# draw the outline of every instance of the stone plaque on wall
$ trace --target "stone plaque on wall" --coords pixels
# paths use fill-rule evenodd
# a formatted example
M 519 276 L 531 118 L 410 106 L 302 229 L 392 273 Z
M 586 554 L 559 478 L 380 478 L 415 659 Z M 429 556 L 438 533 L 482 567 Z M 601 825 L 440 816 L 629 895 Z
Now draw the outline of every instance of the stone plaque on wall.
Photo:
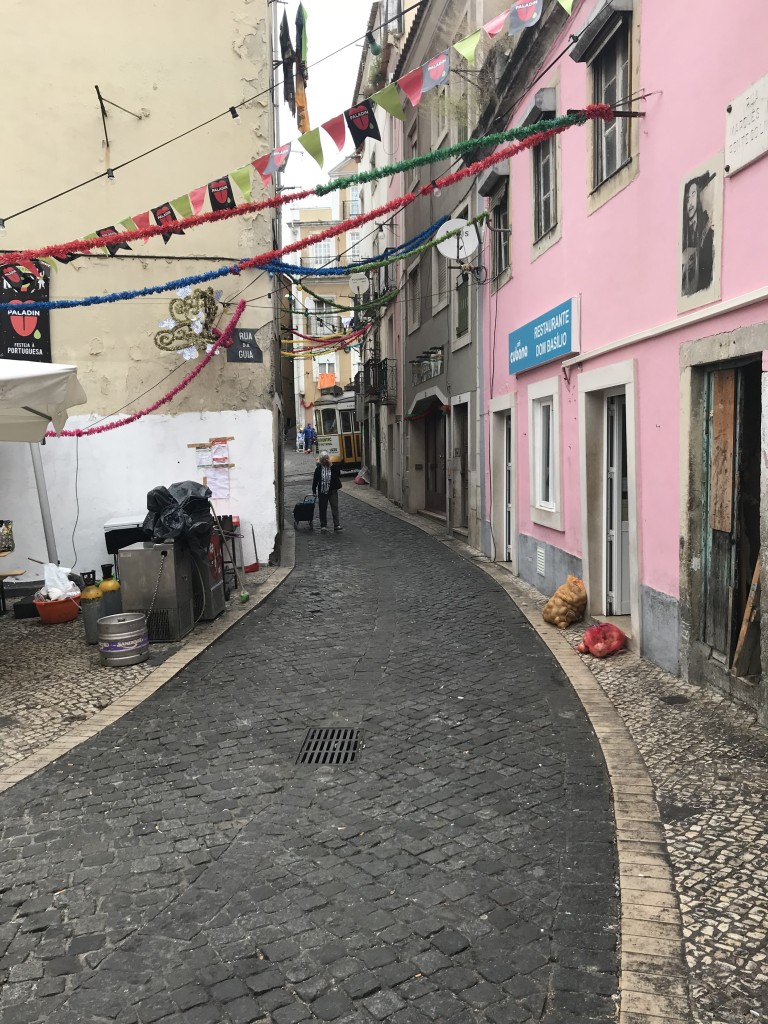
M 732 175 L 766 154 L 768 150 L 768 76 L 765 76 L 736 98 L 727 107 L 726 120 L 725 169 L 726 175 Z

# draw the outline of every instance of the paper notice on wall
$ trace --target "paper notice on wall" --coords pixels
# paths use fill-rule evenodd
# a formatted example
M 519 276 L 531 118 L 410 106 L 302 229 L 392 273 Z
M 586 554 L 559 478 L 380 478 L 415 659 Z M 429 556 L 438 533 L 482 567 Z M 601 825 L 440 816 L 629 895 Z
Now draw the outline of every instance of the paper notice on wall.
M 230 477 L 228 468 L 218 467 L 215 466 L 208 469 L 206 476 L 207 485 L 211 492 L 211 497 L 214 499 L 230 498 Z
M 210 448 L 206 447 L 204 448 L 196 448 L 196 464 L 198 468 L 208 467 L 213 464 L 212 457 L 212 452 Z
M 211 451 L 213 464 L 229 464 L 229 455 L 228 444 L 225 442 L 218 442 L 213 444 Z

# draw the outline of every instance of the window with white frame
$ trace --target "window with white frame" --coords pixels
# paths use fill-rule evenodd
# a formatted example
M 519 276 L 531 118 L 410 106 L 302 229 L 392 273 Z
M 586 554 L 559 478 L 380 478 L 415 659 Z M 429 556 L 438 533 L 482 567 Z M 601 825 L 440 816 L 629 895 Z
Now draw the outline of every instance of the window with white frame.
M 355 262 L 360 260 L 360 236 L 361 234 L 359 230 L 353 230 L 348 233 L 347 239 L 348 243 L 347 256 L 348 261 Z
M 534 200 L 534 241 L 539 241 L 552 231 L 557 226 L 557 161 L 556 138 L 552 137 L 536 146 L 533 150 Z
M 313 380 L 318 381 L 320 374 L 332 374 L 337 375 L 336 353 L 330 353 L 313 358 Z
M 532 522 L 560 530 L 562 525 L 560 494 L 560 455 L 559 378 L 555 377 L 528 386 L 530 489 L 530 505 Z
M 470 102 L 469 81 L 460 72 L 455 89 L 455 107 L 454 114 L 455 138 L 457 143 L 465 142 L 469 136 Z
M 407 144 L 406 155 L 408 159 L 413 159 L 419 155 L 418 113 L 415 115 L 414 121 L 407 134 Z M 416 166 L 412 171 L 411 186 L 419 181 L 419 171 Z
M 361 208 L 360 193 L 360 186 L 352 185 L 349 190 L 349 197 L 348 216 L 357 216 L 362 212 Z
M 631 92 L 630 77 L 630 41 L 631 19 L 627 16 L 618 16 L 591 62 L 593 101 L 614 106 L 626 102 Z M 594 146 L 593 187 L 596 188 L 622 168 L 630 160 L 630 120 L 626 118 L 617 118 L 608 123 L 598 119 L 593 122 Z
M 510 240 L 509 223 L 509 192 L 507 177 L 491 198 L 490 223 L 491 231 L 491 276 L 493 280 L 498 279 L 509 267 L 509 244 Z
M 438 251 L 436 247 L 432 247 L 432 312 L 436 313 L 447 305 L 449 300 L 448 259 Z
M 312 333 L 319 335 L 326 335 L 334 333 L 338 330 L 339 319 L 338 314 L 332 301 L 318 298 L 314 300 L 314 320 Z
M 320 267 L 330 262 L 333 258 L 331 239 L 323 239 L 313 244 L 302 260 L 305 265 L 315 267 Z
M 417 261 L 412 268 L 408 270 L 407 283 L 407 325 L 409 333 L 417 329 L 420 325 L 421 285 L 420 265 Z
M 448 113 L 447 109 L 448 93 L 446 87 L 440 87 L 437 91 L 434 98 L 433 105 L 434 145 L 436 147 L 440 145 L 447 134 L 448 128 Z

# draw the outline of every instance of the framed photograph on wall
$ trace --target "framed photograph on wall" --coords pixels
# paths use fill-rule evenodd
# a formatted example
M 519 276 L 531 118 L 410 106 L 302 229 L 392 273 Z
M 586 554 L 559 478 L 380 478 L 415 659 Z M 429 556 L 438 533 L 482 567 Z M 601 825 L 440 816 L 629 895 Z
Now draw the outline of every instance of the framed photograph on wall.
M 678 236 L 680 249 L 678 295 L 677 309 L 680 313 L 720 299 L 721 290 L 724 160 L 721 152 L 709 159 L 705 164 L 686 175 L 681 184 L 680 193 L 680 227 Z

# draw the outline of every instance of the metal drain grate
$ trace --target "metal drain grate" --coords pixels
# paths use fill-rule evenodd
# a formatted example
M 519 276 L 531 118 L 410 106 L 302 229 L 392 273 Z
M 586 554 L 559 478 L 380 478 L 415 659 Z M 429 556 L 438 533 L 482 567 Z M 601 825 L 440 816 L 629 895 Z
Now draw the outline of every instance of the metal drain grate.
M 348 764 L 356 760 L 358 753 L 362 746 L 362 730 L 344 727 L 309 728 L 296 762 L 301 765 L 339 765 Z
M 688 698 L 678 694 L 672 694 L 670 695 L 660 697 L 660 700 L 666 704 L 671 706 L 688 704 L 690 702 Z

